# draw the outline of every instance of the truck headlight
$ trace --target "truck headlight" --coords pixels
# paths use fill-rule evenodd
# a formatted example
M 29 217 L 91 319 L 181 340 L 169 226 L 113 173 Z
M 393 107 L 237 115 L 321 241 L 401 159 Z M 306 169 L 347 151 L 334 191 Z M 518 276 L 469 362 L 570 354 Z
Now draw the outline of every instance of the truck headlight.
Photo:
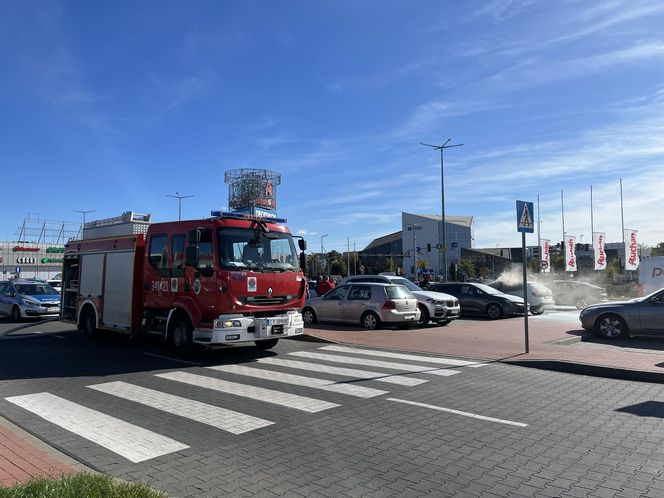
M 217 319 L 214 323 L 214 327 L 217 328 L 240 328 L 242 325 L 240 321 L 238 320 L 221 320 Z

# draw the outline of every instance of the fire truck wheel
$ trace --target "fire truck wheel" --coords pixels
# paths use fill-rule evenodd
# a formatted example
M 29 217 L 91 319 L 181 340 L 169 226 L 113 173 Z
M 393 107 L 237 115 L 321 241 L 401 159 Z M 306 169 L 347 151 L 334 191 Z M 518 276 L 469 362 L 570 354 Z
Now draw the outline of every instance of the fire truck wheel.
M 276 346 L 278 342 L 278 339 L 268 339 L 270 340 L 256 341 L 255 343 L 256 347 L 261 350 L 265 350 L 270 349 Z
M 89 306 L 84 309 L 83 315 L 81 319 L 81 325 L 80 329 L 89 337 L 93 339 L 98 339 L 100 336 L 100 331 L 97 329 L 95 321 L 95 314 Z
M 184 356 L 190 355 L 193 351 L 192 328 L 187 318 L 181 317 L 177 317 L 170 334 L 170 344 L 175 353 Z

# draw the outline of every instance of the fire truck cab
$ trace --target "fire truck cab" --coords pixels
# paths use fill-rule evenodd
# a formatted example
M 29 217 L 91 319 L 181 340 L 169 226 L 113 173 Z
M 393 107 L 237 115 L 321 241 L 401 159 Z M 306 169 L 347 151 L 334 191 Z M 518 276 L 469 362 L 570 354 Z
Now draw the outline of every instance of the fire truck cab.
M 178 352 L 187 353 L 196 345 L 228 345 L 254 342 L 261 349 L 273 347 L 280 338 L 303 334 L 304 325 L 300 311 L 306 298 L 306 284 L 293 238 L 286 226 L 278 222 L 236 213 L 215 213 L 208 219 L 154 223 L 149 223 L 149 216 L 126 211 L 121 217 L 87 223 L 81 240 L 70 241 L 66 246 L 64 261 L 62 319 L 74 322 L 83 330 L 91 334 L 103 329 L 124 331 L 134 335 L 145 333 L 158 334 Z M 299 240 L 300 250 L 306 250 L 305 240 Z

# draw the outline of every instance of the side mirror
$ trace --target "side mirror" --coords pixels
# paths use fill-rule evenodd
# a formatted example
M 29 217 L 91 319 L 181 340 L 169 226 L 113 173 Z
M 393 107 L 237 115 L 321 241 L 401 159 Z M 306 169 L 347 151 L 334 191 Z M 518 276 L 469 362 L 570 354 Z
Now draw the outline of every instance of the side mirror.
M 198 246 L 189 246 L 185 248 L 185 266 L 197 267 L 198 263 Z
M 201 236 L 201 231 L 198 229 L 194 230 L 191 230 L 188 234 L 188 243 L 192 244 L 196 244 L 200 242 Z
M 301 251 L 306 251 L 307 247 L 307 245 L 306 240 L 302 239 L 299 239 L 298 241 L 298 245 Z

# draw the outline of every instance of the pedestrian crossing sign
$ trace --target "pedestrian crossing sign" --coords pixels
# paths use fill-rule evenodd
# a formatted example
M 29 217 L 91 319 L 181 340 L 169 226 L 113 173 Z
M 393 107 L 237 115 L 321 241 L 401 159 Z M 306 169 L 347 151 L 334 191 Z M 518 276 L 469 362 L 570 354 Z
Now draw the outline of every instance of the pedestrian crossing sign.
M 517 224 L 517 231 L 523 233 L 533 233 L 534 231 L 533 210 L 534 212 L 533 202 L 522 201 L 516 200 Z

